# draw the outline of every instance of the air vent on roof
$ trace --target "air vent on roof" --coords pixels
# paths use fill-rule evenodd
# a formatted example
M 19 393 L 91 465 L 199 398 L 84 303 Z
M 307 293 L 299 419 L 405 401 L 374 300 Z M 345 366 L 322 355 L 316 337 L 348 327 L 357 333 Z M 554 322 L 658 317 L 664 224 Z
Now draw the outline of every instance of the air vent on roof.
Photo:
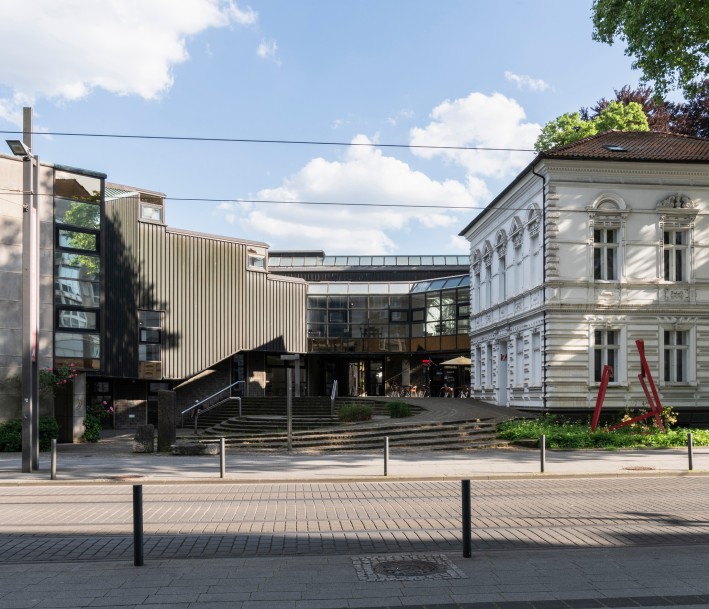
M 602 147 L 612 152 L 627 152 L 627 149 L 620 145 L 611 144 L 607 144 Z

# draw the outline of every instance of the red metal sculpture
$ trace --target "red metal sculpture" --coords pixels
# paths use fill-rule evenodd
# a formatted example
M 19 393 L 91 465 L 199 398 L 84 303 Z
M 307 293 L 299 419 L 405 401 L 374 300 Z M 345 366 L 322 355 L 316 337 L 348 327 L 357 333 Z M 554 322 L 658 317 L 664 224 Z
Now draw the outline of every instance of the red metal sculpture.
M 653 417 L 661 430 L 665 431 L 661 416 L 662 412 L 662 405 L 658 394 L 645 356 L 643 339 L 637 339 L 636 344 L 640 356 L 641 364 L 641 371 L 638 376 L 647 400 L 650 410 L 647 412 L 627 420 L 621 422 L 608 428 L 609 431 L 633 424 L 633 423 Z M 602 376 L 593 416 L 591 430 L 595 432 L 599 419 L 607 387 L 612 375 L 612 367 L 605 365 L 602 372 Z M 647 388 L 649 383 L 650 390 Z

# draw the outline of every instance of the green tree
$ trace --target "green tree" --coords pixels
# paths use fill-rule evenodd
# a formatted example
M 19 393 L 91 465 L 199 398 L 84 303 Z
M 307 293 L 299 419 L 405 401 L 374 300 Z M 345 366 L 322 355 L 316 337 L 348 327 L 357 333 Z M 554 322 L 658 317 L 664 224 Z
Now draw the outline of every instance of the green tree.
M 547 150 L 554 147 L 566 145 L 587 137 L 613 129 L 623 131 L 649 131 L 648 121 L 641 105 L 635 101 L 627 104 L 617 101 L 611 101 L 595 117 L 584 120 L 579 112 L 563 114 L 545 125 L 535 143 L 535 149 L 539 152 Z
M 635 58 L 632 67 L 643 71 L 642 82 L 653 83 L 656 95 L 662 97 L 671 89 L 680 88 L 689 96 L 695 94 L 701 83 L 709 74 L 709 3 L 704 0 L 594 0 L 592 8 L 593 39 L 608 44 L 618 39 L 626 43 L 625 55 Z

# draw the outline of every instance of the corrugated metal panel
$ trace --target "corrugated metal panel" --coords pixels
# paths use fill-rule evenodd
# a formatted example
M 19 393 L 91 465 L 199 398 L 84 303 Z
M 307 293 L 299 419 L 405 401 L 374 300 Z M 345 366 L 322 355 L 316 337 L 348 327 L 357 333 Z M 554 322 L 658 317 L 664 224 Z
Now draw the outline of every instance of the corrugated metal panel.
M 138 196 L 107 201 L 105 205 L 105 232 L 104 236 L 105 252 L 105 346 L 105 372 L 107 376 L 122 377 L 136 377 L 138 364 L 137 357 L 138 331 L 136 311 L 138 306 L 137 298 L 139 281 L 137 273 L 137 255 L 139 248 L 139 242 L 137 226 Z
M 137 310 L 143 309 L 164 311 L 162 356 L 164 378 L 185 378 L 203 370 L 239 351 L 252 350 L 305 352 L 307 344 L 305 323 L 306 283 L 255 271 L 246 271 L 248 243 L 165 230 L 164 225 L 138 221 L 139 203 L 138 196 L 106 202 L 106 355 L 106 374 L 117 377 L 136 377 L 138 369 L 137 355 L 138 335 Z

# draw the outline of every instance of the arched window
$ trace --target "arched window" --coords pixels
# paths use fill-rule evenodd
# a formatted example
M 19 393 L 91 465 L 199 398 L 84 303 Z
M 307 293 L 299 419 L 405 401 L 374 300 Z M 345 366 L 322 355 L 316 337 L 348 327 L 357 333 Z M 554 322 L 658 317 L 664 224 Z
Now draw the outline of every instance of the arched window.
M 624 237 L 625 220 L 627 215 L 627 207 L 623 199 L 614 193 L 603 193 L 597 197 L 589 209 L 589 225 L 592 247 L 592 278 L 597 281 L 618 281 L 622 275 L 622 244 Z

